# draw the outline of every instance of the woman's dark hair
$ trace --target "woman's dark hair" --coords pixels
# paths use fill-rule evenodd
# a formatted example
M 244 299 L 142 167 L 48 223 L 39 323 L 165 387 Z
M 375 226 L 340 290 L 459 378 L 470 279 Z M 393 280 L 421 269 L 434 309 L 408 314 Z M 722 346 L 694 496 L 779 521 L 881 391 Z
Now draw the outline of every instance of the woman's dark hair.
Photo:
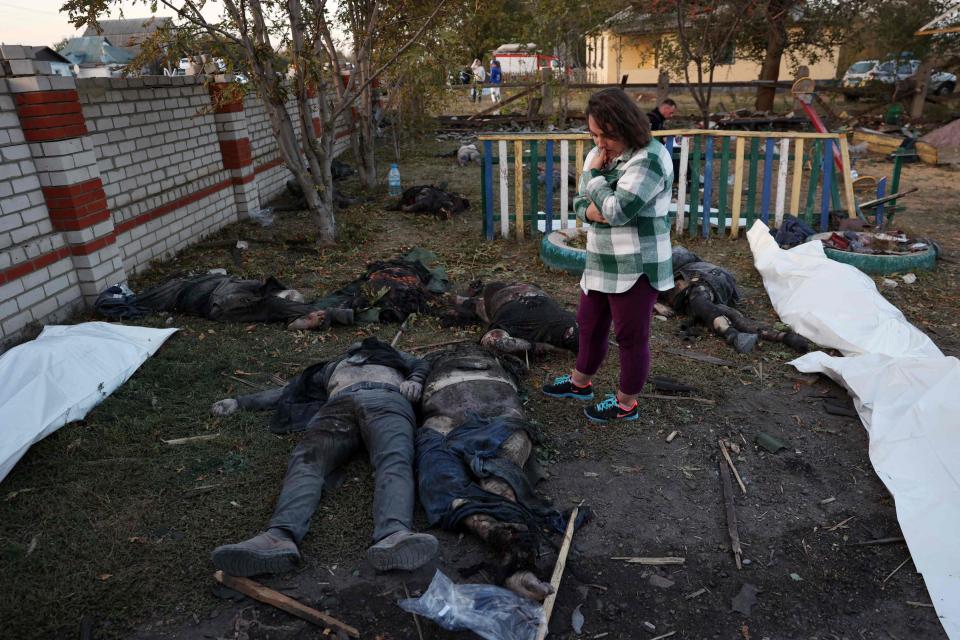
M 612 138 L 624 141 L 628 148 L 639 149 L 646 147 L 651 141 L 651 130 L 648 118 L 628 96 L 624 91 L 618 88 L 607 88 L 594 93 L 589 99 L 586 111 L 588 119 L 591 115 L 604 133 Z

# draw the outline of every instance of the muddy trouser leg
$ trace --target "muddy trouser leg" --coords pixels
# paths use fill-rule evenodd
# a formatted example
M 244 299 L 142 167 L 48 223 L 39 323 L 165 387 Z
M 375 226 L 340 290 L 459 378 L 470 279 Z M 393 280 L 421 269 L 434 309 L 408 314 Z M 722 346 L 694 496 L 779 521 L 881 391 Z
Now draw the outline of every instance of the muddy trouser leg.
M 310 520 L 320 500 L 325 478 L 343 464 L 360 448 L 360 435 L 352 399 L 347 397 L 333 400 L 323 407 L 310 422 L 303 438 L 291 454 L 281 492 L 268 527 L 287 530 L 299 546 L 308 530 Z
M 738 330 L 757 334 L 764 340 L 783 343 L 798 351 L 805 352 L 810 350 L 811 343 L 794 331 L 779 331 L 759 321 L 749 318 L 736 309 L 723 305 L 716 305 Z
M 415 414 L 410 404 L 398 391 L 382 389 L 354 391 L 361 433 L 368 450 L 371 464 L 376 472 L 373 512 L 374 520 L 374 543 L 396 532 L 411 530 L 414 504 L 414 479 L 413 475 Z
M 753 332 L 737 328 L 731 318 L 727 316 L 724 310 L 728 308 L 714 303 L 712 292 L 707 286 L 700 284 L 694 284 L 689 294 L 688 301 L 689 309 L 696 319 L 702 322 L 742 353 L 751 351 L 757 339 L 755 335 L 751 338 Z

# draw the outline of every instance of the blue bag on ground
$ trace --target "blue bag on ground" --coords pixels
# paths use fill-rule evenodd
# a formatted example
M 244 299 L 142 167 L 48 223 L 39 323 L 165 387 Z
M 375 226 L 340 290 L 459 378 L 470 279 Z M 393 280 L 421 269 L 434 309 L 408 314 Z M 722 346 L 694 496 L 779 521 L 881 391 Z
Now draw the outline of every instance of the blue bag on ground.
M 469 630 L 488 640 L 534 640 L 539 626 L 546 616 L 541 605 L 504 588 L 486 584 L 455 584 L 438 569 L 427 590 L 420 598 L 401 600 L 398 604 L 404 610 L 433 620 L 447 630 Z

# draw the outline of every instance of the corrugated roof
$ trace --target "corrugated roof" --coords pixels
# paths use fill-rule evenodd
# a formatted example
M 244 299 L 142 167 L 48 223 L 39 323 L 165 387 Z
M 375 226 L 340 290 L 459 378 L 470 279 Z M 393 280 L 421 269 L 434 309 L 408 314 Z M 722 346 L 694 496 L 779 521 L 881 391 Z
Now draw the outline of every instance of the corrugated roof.
M 661 33 L 676 30 L 676 17 L 674 13 L 660 13 L 656 14 L 644 13 L 633 7 L 627 7 L 609 18 L 602 24 L 601 30 L 609 30 L 619 34 L 634 34 Z
M 99 22 L 99 31 L 89 25 L 82 36 L 102 36 L 109 37 L 112 42 L 121 47 L 137 47 L 151 34 L 161 27 L 172 23 L 173 18 L 160 16 L 149 16 L 151 17 L 109 20 L 103 20 Z
M 32 48 L 34 59 L 41 61 L 65 63 L 69 64 L 71 60 L 69 60 L 48 46 L 34 46 Z
M 70 39 L 67 44 L 59 53 L 73 63 L 83 65 L 114 64 L 126 64 L 135 57 L 135 53 L 123 48 L 114 46 L 108 38 L 101 36 L 84 36 Z

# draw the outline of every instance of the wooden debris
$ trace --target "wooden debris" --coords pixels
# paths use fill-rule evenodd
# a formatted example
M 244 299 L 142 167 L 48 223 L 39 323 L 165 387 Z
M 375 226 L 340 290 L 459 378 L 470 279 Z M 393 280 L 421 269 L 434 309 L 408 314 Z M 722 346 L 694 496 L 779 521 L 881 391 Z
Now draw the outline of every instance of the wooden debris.
M 703 594 L 708 592 L 708 589 L 705 587 L 684 596 L 686 600 L 691 600 L 698 597 Z
M 247 578 L 231 576 L 218 570 L 214 575 L 215 580 L 225 586 L 266 604 L 268 604 L 307 621 L 322 627 L 330 627 L 344 632 L 351 637 L 359 638 L 360 634 L 357 629 L 319 611 L 305 605 L 294 599 Z
M 731 548 L 734 554 L 736 565 L 739 571 L 742 567 L 742 562 L 741 560 L 742 552 L 737 525 L 736 513 L 734 501 L 734 497 L 730 472 L 722 460 L 717 462 L 720 468 L 720 473 L 722 481 L 722 491 L 725 507 L 727 519 L 727 528 L 731 543 Z
M 676 633 L 676 631 L 672 631 L 665 634 L 660 635 L 652 638 L 649 640 L 663 640 L 670 637 L 674 636 Z
M 681 565 L 685 564 L 685 558 L 681 557 L 611 557 L 611 560 L 618 560 L 623 561 L 629 564 L 638 564 L 650 566 Z
M 664 349 L 667 352 L 700 362 L 710 364 L 721 366 L 729 366 L 734 367 L 738 365 L 735 362 L 719 358 L 706 354 L 694 351 L 679 349 Z
M 636 396 L 642 398 L 675 401 L 687 401 L 711 405 L 715 404 L 715 401 L 711 399 L 702 398 L 690 396 L 678 396 L 641 393 Z
M 889 574 L 885 577 L 881 584 L 881 590 L 885 584 L 905 565 L 911 560 L 911 556 L 907 555 L 909 556 L 900 564 Z
M 824 499 L 819 502 L 820 505 L 826 505 L 836 501 L 836 498 L 831 496 L 831 497 Z
M 425 640 L 419 623 L 419 618 L 415 613 L 411 613 L 413 617 L 415 624 L 416 629 L 418 634 L 419 640 Z M 410 594 L 407 587 L 406 583 L 403 583 L 403 587 L 406 598 L 410 600 Z
M 573 509 L 570 516 L 554 569 L 551 581 L 553 592 L 546 597 L 543 604 L 545 617 L 538 630 L 535 640 L 544 640 L 548 632 L 550 619 L 563 574 L 574 533 L 576 520 L 579 510 L 579 506 Z
M 412 313 L 407 316 L 403 323 L 401 325 L 397 333 L 391 342 L 391 347 L 395 347 L 403 333 L 408 329 L 410 324 L 415 317 L 417 313 Z
M 167 440 L 161 439 L 163 443 L 171 446 L 175 446 L 195 442 L 212 440 L 217 438 L 222 434 L 218 433 L 171 439 Z
M 843 526 L 852 519 L 856 517 L 855 515 L 847 518 L 825 530 L 831 532 Z
M 913 601 L 906 601 L 905 603 L 906 605 L 916 607 L 932 608 L 935 606 L 931 603 L 925 603 Z
M 471 121 L 480 116 L 486 115 L 494 111 L 497 111 L 508 104 L 540 89 L 544 83 L 540 82 L 517 94 L 500 102 L 495 103 L 489 107 L 467 118 L 467 121 Z M 528 116 L 532 116 L 534 114 L 528 114 Z
M 880 545 L 904 542 L 905 541 L 903 537 L 887 537 L 871 540 L 853 543 L 849 543 L 845 546 L 861 546 Z
M 247 386 L 259 391 L 263 390 L 263 387 L 255 384 L 248 381 L 226 373 L 222 373 L 223 376 L 233 380 L 239 383 Z
M 748 492 L 727 450 L 724 440 L 720 439 L 719 441 L 719 445 L 722 455 L 736 479 L 744 495 Z
M 668 443 L 672 442 L 675 439 L 679 432 L 675 430 L 674 430 L 667 436 L 666 441 Z
M 470 337 L 461 339 L 438 342 L 425 345 L 415 346 L 408 349 L 406 351 L 414 351 L 427 350 L 451 345 L 477 341 L 477 337 Z

